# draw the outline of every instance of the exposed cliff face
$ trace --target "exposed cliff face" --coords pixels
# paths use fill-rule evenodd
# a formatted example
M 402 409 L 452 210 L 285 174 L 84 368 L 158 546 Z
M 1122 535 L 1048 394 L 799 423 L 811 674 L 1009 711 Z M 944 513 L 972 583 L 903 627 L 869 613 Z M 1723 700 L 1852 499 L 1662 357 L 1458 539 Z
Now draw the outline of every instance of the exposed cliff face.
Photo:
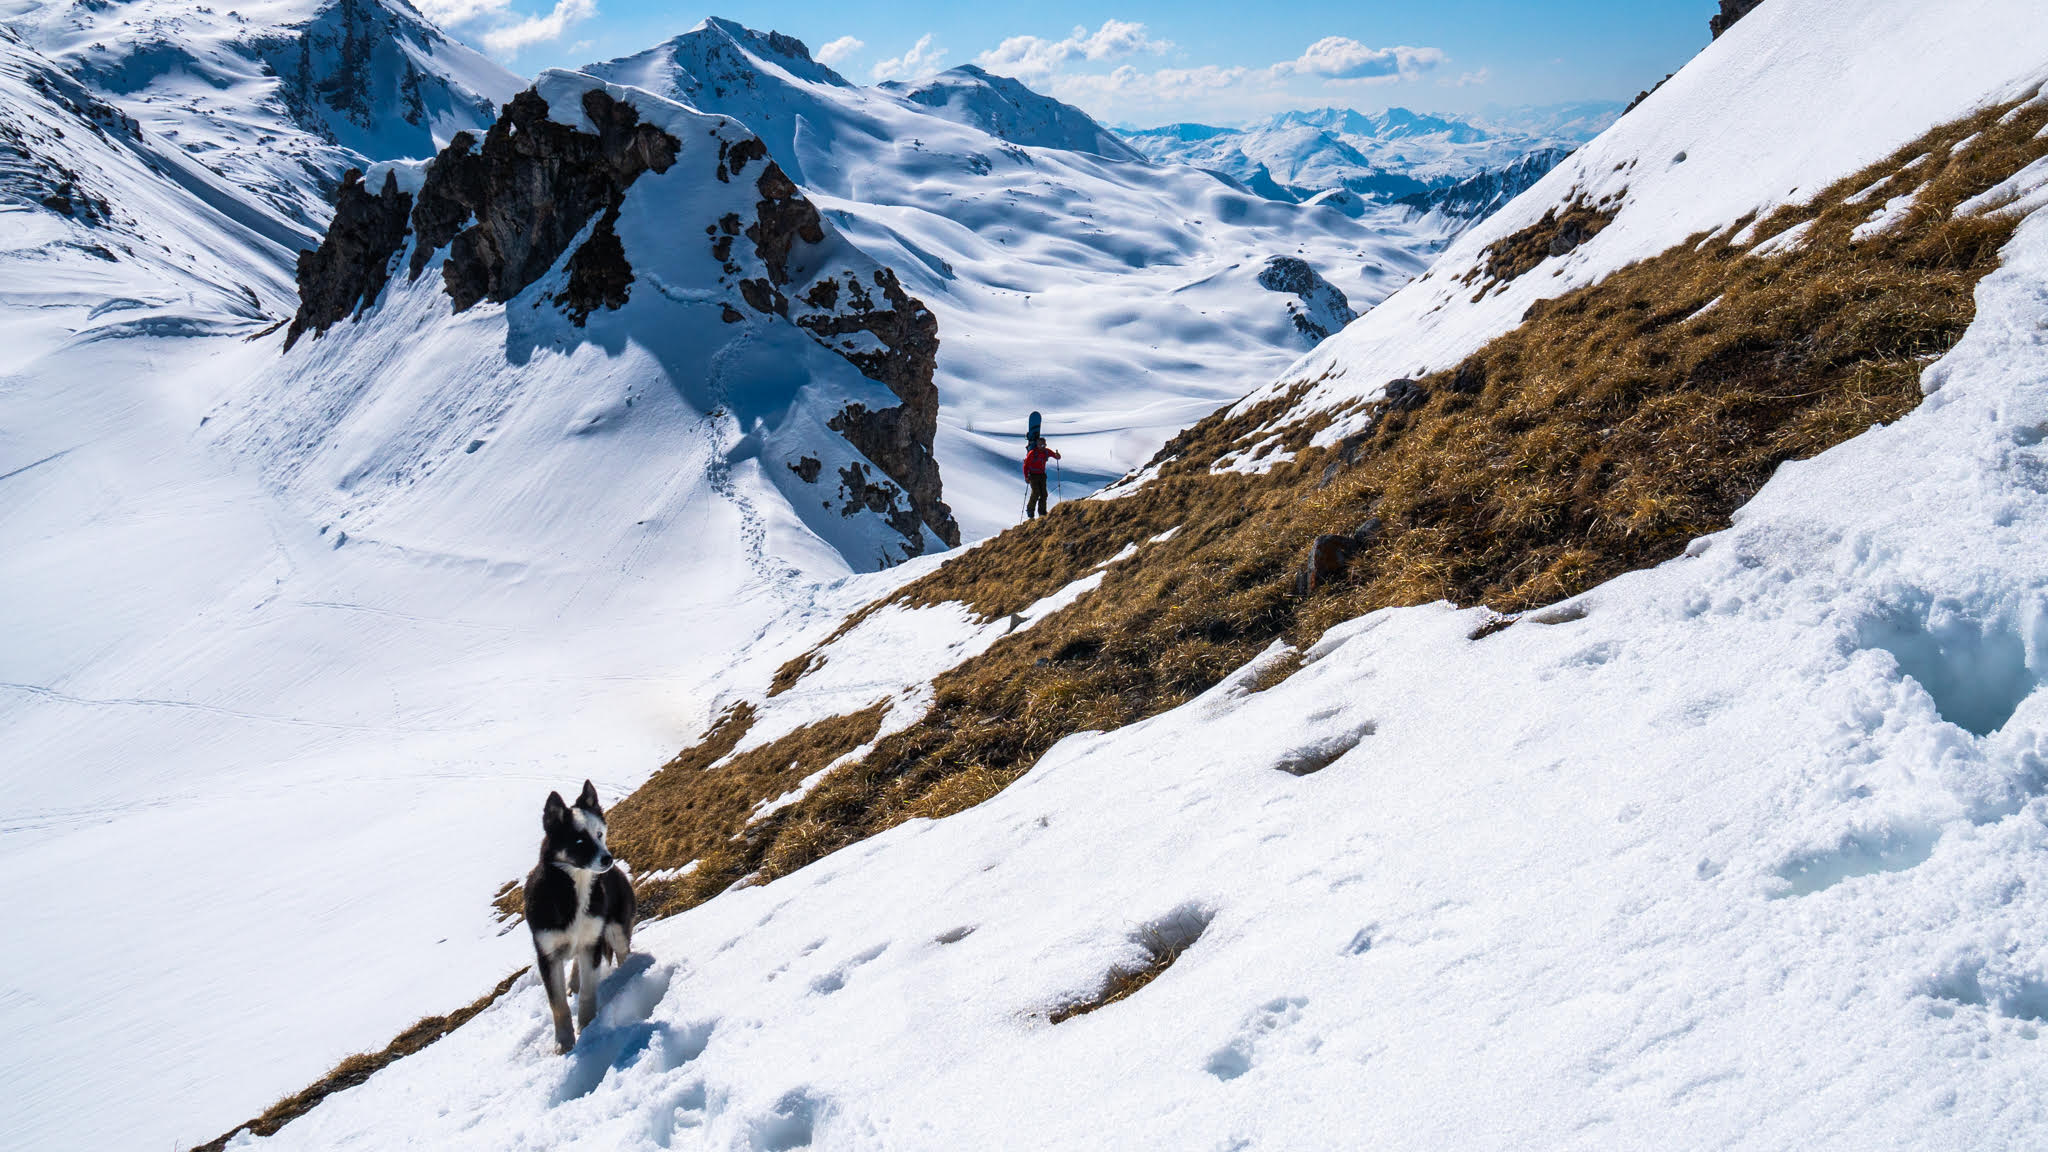
M 302 298 L 285 340 L 288 351 L 308 329 L 318 334 L 378 299 L 388 281 L 392 261 L 403 243 L 414 198 L 399 189 L 394 173 L 387 172 L 381 189 L 373 195 L 363 183 L 361 171 L 348 170 L 337 195 L 333 224 L 317 250 L 300 252 L 296 269 Z
M 934 314 L 903 290 L 892 269 L 874 269 L 867 284 L 853 271 L 818 276 L 807 285 L 792 284 L 791 256 L 798 244 L 819 244 L 826 238 L 817 211 L 772 159 L 757 179 L 757 219 L 745 229 L 769 275 L 741 281 L 743 298 L 758 311 L 789 315 L 789 292 L 801 292 L 794 322 L 860 369 L 863 375 L 887 385 L 903 404 L 874 412 L 857 403 L 842 410 L 829 424 L 904 489 L 912 504 L 915 521 L 925 524 L 950 547 L 959 544 L 960 529 L 942 497 L 939 470 L 931 448 L 937 429 L 938 394 L 934 379 L 939 342 Z M 721 172 L 740 172 L 760 154 L 735 146 L 722 162 Z M 714 239 L 714 255 L 725 241 Z
M 318 334 L 376 302 L 411 236 L 408 272 L 415 281 L 442 252 L 442 287 L 457 313 L 484 301 L 507 302 L 560 266 L 560 285 L 547 297 L 579 328 L 598 310 L 618 310 L 628 303 L 637 276 L 617 227 L 628 190 L 643 174 L 668 172 L 683 152 L 683 142 L 601 87 L 579 95 L 587 131 L 551 117 L 548 101 L 535 89 L 516 95 L 481 141 L 460 132 L 427 167 L 412 196 L 388 172 L 375 193 L 353 172 L 338 193 L 334 222 L 318 250 L 300 256 L 300 304 L 286 347 L 308 331 Z M 837 475 L 842 515 L 876 512 L 906 539 L 912 556 L 924 549 L 924 527 L 950 546 L 960 542 L 959 527 L 944 500 L 932 443 L 937 430 L 937 318 L 904 291 L 894 272 L 866 260 L 830 233 L 815 207 L 771 159 L 759 138 L 719 139 L 717 160 L 704 175 L 726 184 L 753 185 L 751 221 L 743 201 L 704 228 L 722 289 L 737 297 L 720 304 L 719 327 L 747 320 L 735 302 L 796 326 L 898 398 L 889 408 L 848 400 L 824 423 L 866 457 L 866 464 L 793 472 L 803 483 Z M 734 250 L 743 241 L 753 257 Z
M 550 120 L 547 102 L 532 89 L 515 96 L 477 149 L 473 137 L 459 133 L 431 166 L 412 224 L 421 239 L 412 256 L 411 274 L 416 278 L 440 246 L 450 248 L 442 276 L 457 312 L 485 299 L 504 303 L 537 280 L 555 263 L 594 215 L 605 214 L 572 263 L 571 284 L 558 298 L 579 326 L 595 306 L 622 307 L 632 276 L 612 227 L 627 188 L 646 171 L 665 172 L 674 161 L 681 143 L 660 129 L 640 122 L 638 111 L 597 88 L 583 93 L 583 111 L 597 130 L 595 136 Z

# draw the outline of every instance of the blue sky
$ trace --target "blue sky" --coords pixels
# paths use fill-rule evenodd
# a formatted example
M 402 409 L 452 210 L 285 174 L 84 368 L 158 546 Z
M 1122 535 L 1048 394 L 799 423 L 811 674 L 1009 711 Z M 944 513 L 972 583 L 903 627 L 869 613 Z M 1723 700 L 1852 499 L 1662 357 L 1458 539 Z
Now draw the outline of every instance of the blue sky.
M 957 64 L 978 63 L 1079 105 L 1105 121 L 1147 125 L 1179 120 L 1238 121 L 1289 108 L 1344 105 L 1368 109 L 1397 104 L 1426 111 L 1477 113 L 1488 107 L 1631 97 L 1683 63 L 1706 42 L 1710 0 L 1347 0 L 1293 0 L 1285 4 L 1181 0 L 1121 0 L 1110 5 L 1051 0 L 1029 5 L 875 3 L 870 0 L 782 0 L 696 8 L 653 0 L 415 0 L 429 15 L 523 73 L 613 58 L 651 46 L 714 14 L 797 36 L 852 80 L 911 79 Z

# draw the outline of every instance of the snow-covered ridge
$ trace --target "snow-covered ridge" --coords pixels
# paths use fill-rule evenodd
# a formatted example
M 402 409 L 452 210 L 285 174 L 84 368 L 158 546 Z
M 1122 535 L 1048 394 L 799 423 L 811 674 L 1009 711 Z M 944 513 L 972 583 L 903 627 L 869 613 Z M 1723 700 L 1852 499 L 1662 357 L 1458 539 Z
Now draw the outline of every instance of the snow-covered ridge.
M 305 333 L 337 339 L 336 323 L 351 316 L 379 342 L 388 268 L 403 264 L 410 275 L 388 291 L 432 296 L 439 287 L 458 316 L 481 304 L 556 312 L 560 320 L 524 337 L 554 345 L 628 338 L 643 342 L 656 330 L 689 349 L 674 354 L 714 361 L 785 326 L 837 355 L 861 385 L 812 382 L 822 361 L 799 355 L 799 367 L 736 373 L 727 379 L 722 406 L 748 413 L 743 431 L 799 512 L 856 567 L 890 563 L 958 539 L 929 453 L 937 409 L 931 378 L 936 323 L 890 272 L 847 243 L 782 174 L 758 139 L 733 120 L 577 73 L 554 71 L 512 101 L 481 143 L 461 135 L 426 168 L 415 197 L 387 173 L 382 189 L 349 184 L 327 241 L 300 266 L 303 304 L 286 341 L 285 377 L 302 372 L 289 346 Z M 394 480 L 432 472 L 472 439 L 426 407 L 413 417 L 422 438 Z M 306 462 L 269 433 L 248 445 L 283 482 Z M 293 425 L 287 441 L 305 446 L 330 439 L 332 414 L 316 428 Z M 354 391 L 364 386 L 343 353 L 321 351 Z M 516 358 L 497 374 L 517 377 Z
M 1140 160 L 1141 156 L 1115 135 L 1077 109 L 1037 93 L 1014 79 L 993 75 L 973 65 L 961 65 L 914 85 L 892 83 L 881 86 L 916 104 L 927 105 L 946 117 L 1015 144 L 1088 153 L 1114 160 Z
M 299 227 L 319 227 L 327 217 L 327 199 L 345 168 L 381 159 L 426 158 L 457 131 L 479 129 L 495 118 L 495 106 L 523 85 L 504 68 L 440 32 L 410 5 L 379 0 L 266 0 L 219 9 L 163 0 L 5 0 L 0 6 L 1 22 L 161 139 L 165 139 Z

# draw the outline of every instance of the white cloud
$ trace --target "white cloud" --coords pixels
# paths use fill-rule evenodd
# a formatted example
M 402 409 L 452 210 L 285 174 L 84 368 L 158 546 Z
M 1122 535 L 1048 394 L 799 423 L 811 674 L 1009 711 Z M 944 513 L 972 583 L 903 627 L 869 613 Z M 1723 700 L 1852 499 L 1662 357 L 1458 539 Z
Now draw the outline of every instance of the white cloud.
M 419 0 L 418 9 L 431 20 L 443 26 L 451 26 L 468 22 L 483 16 L 502 13 L 508 8 L 510 0 Z
M 596 0 L 557 0 L 555 7 L 546 15 L 529 17 L 516 23 L 492 29 L 483 34 L 485 47 L 494 54 L 509 57 L 532 45 L 560 39 L 573 25 L 597 14 Z
M 946 50 L 933 46 L 933 34 L 924 34 L 904 55 L 883 60 L 875 65 L 872 71 L 873 79 L 879 82 L 892 79 L 920 79 L 937 72 L 939 63 L 946 54 Z
M 1430 47 L 1397 46 L 1385 48 L 1372 48 L 1348 37 L 1330 36 L 1311 44 L 1297 60 L 1274 65 L 1276 73 L 1321 77 L 1327 81 L 1369 83 L 1411 79 L 1446 62 L 1448 58 L 1441 50 Z
M 835 65 L 855 55 L 866 47 L 865 42 L 851 35 L 846 35 L 830 41 L 817 50 L 813 57 L 819 62 L 828 65 Z
M 1461 73 L 1454 81 L 1446 79 L 1438 83 L 1460 88 L 1486 84 L 1490 79 L 1490 69 L 1483 66 L 1475 71 Z
M 975 62 L 988 71 L 1028 79 L 1040 79 L 1051 76 L 1072 60 L 1105 61 L 1122 59 L 1139 54 L 1160 54 L 1172 48 L 1171 42 L 1150 37 L 1142 23 L 1108 19 L 1092 34 L 1083 26 L 1075 27 L 1071 36 L 1058 42 L 1027 34 L 1006 38 L 995 49 L 979 54 Z

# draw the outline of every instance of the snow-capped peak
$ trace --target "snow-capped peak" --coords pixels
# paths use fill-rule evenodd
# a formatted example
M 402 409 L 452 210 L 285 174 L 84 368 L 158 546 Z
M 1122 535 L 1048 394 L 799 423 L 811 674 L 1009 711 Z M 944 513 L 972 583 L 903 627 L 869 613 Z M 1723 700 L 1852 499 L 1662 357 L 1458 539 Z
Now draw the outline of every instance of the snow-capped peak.
M 1016 144 L 1090 153 L 1110 159 L 1140 161 L 1144 157 L 1081 110 L 1044 95 L 1011 78 L 991 74 L 970 63 L 950 69 L 913 86 L 891 82 L 880 86 L 897 93 L 908 101 L 933 108 L 939 114 Z

